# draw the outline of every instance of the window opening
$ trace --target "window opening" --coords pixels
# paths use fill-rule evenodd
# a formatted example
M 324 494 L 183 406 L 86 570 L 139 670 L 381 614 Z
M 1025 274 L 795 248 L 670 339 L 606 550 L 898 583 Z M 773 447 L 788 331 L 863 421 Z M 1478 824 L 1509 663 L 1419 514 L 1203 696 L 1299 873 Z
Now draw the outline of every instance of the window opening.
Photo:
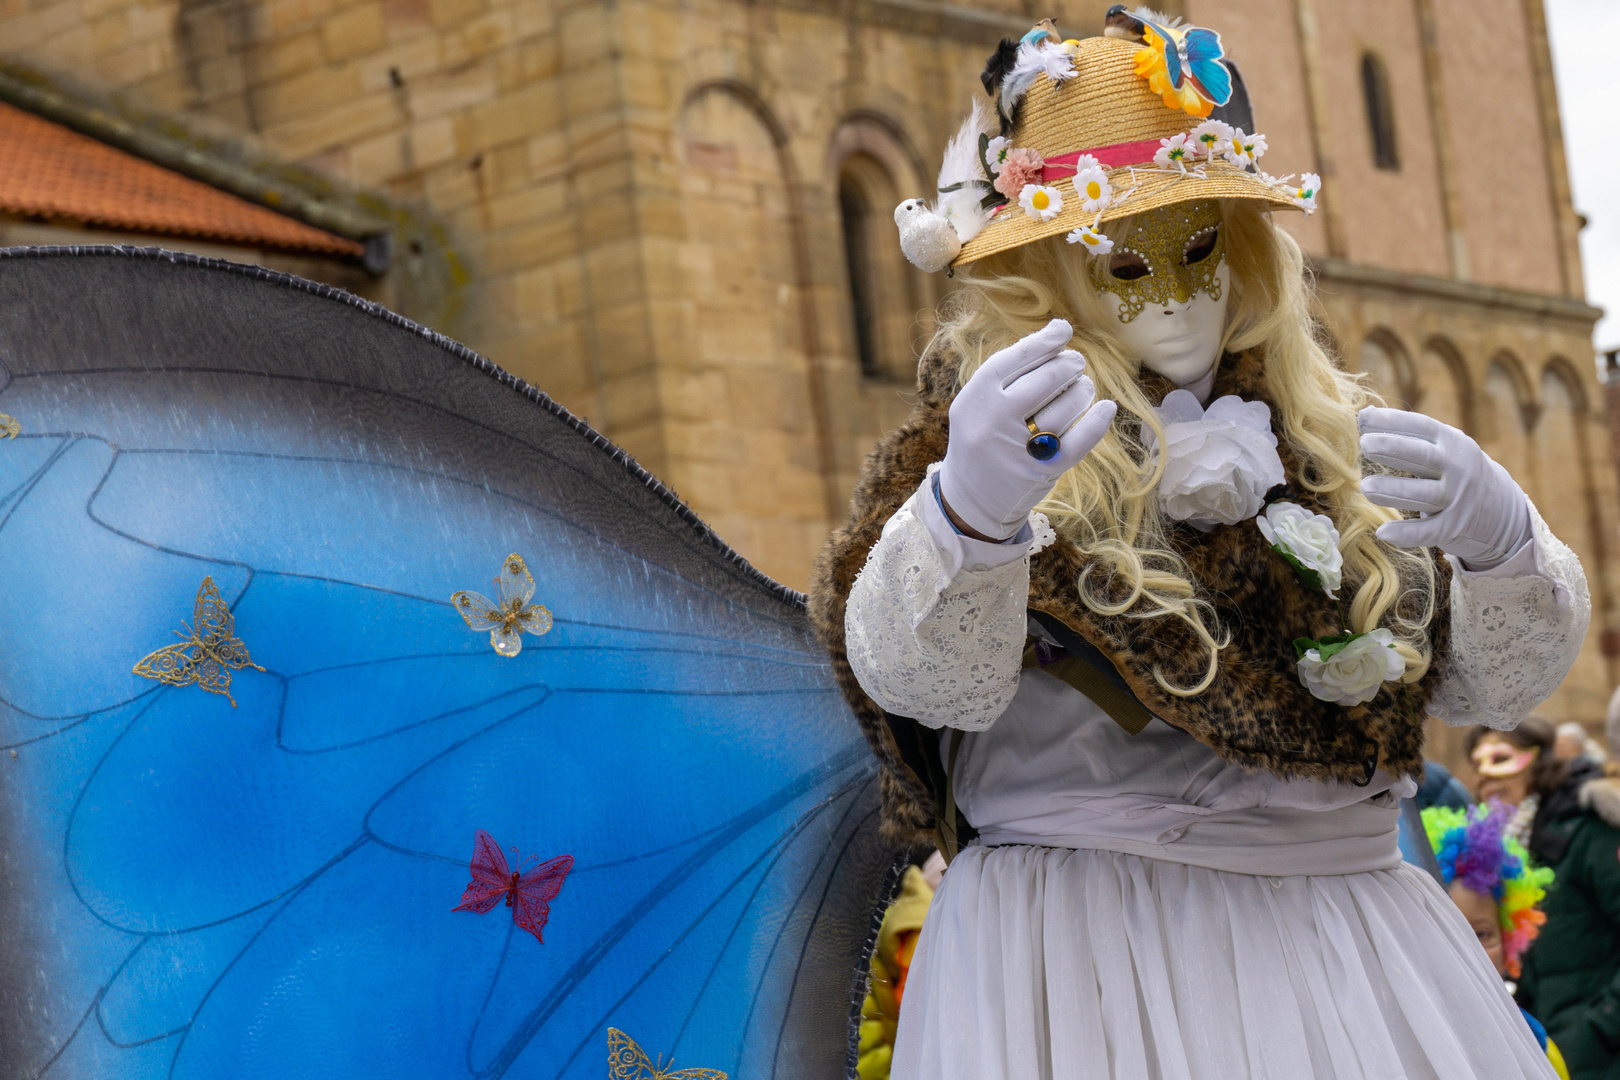
M 1381 58 L 1372 52 L 1365 52 L 1361 60 L 1361 77 L 1374 162 L 1379 169 L 1396 171 L 1400 168 L 1391 94 L 1387 71 Z

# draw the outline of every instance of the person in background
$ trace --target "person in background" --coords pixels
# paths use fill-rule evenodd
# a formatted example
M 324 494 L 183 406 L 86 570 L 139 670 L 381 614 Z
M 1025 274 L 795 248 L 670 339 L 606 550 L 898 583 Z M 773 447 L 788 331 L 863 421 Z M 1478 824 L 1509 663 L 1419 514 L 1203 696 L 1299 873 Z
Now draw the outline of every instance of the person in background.
M 1604 766 L 1605 773 L 1610 776 L 1620 776 L 1620 688 L 1617 688 L 1610 700 L 1607 710 L 1605 732 L 1609 757 Z
M 888 1080 L 900 1008 L 916 942 L 934 893 L 942 880 L 946 860 L 935 850 L 920 864 L 907 867 L 898 894 L 883 918 L 872 957 L 869 990 L 863 1004 L 858 1047 L 857 1077 L 861 1080 Z
M 1533 864 L 1553 869 L 1557 880 L 1545 903 L 1546 923 L 1534 947 L 1527 951 L 1517 989 L 1518 1003 L 1541 1021 L 1564 1054 L 1572 1080 L 1620 1080 L 1620 778 L 1606 777 L 1596 764 L 1584 758 L 1562 763 L 1553 752 L 1555 730 L 1548 721 L 1532 715 L 1513 731 L 1474 728 L 1466 745 L 1478 775 L 1476 795 L 1483 800 L 1498 799 L 1517 808 L 1504 832 L 1527 848 Z
M 1557 725 L 1554 752 L 1557 757 L 1567 762 L 1574 762 L 1583 757 L 1600 766 L 1608 761 L 1608 753 L 1599 742 L 1589 736 L 1584 725 L 1573 721 Z
M 1464 746 L 1477 774 L 1473 792 L 1479 801 L 1501 800 L 1517 810 L 1507 829 L 1507 834 L 1526 846 L 1537 864 L 1554 866 L 1563 853 L 1559 830 L 1549 831 L 1551 824 L 1581 812 L 1579 795 L 1582 785 L 1602 775 L 1597 764 L 1583 759 L 1565 763 L 1554 752 L 1555 732 L 1552 724 L 1543 717 L 1531 715 L 1511 732 L 1477 726 L 1470 731 Z
M 1531 868 L 1524 846 L 1503 834 L 1511 811 L 1506 804 L 1498 802 L 1470 809 L 1433 807 L 1422 810 L 1423 824 L 1451 898 L 1470 925 L 1493 965 L 1504 978 L 1517 978 L 1521 973 L 1521 958 L 1547 918 L 1538 908 L 1555 876 L 1549 868 Z M 1521 1007 L 1522 1014 L 1561 1079 L 1571 1079 L 1556 1043 L 1532 1014 Z

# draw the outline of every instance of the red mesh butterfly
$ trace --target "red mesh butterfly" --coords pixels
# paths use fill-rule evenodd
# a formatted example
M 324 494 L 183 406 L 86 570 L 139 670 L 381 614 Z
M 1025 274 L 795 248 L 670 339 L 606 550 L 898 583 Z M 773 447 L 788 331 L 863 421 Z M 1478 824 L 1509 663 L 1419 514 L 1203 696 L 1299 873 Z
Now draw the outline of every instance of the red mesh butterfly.
M 461 904 L 452 910 L 488 913 L 504 895 L 506 906 L 512 908 L 513 919 L 518 927 L 531 933 L 543 944 L 541 932 L 549 916 L 549 902 L 556 897 L 574 861 L 571 855 L 558 856 L 524 872 L 521 862 L 517 870 L 511 870 L 500 848 L 490 834 L 479 828 L 475 834 L 475 845 L 471 863 L 472 880 L 464 891 Z

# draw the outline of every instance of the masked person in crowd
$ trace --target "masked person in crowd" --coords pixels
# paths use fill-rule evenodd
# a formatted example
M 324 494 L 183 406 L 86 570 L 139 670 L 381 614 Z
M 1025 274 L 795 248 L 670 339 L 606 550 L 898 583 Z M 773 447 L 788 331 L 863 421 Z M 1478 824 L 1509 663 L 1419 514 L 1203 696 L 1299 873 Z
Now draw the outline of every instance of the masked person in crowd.
M 1233 96 L 1218 34 L 1115 8 L 1105 36 L 1065 42 L 1045 23 L 994 55 L 982 80 L 991 94 L 947 147 L 934 204 L 909 199 L 895 211 L 903 251 L 924 270 L 954 269 L 960 284 L 919 367 L 919 404 L 868 458 L 848 523 L 831 539 L 812 580 L 812 613 L 881 764 L 885 830 L 896 841 L 934 840 L 953 859 L 917 941 L 892 1063 L 895 1080 L 1026 1080 L 1293 1077 L 1551 1080 L 1553 1070 L 1457 909 L 1426 873 L 1399 861 L 1397 800 L 1416 792 L 1426 710 L 1455 723 L 1513 723 L 1558 687 L 1579 649 L 1590 614 L 1583 571 L 1508 474 L 1463 433 L 1420 414 L 1384 409 L 1322 349 L 1301 251 L 1270 213 L 1315 207 L 1317 178 L 1275 178 L 1262 171 L 1266 140 L 1212 114 Z
M 1544 906 L 1547 921 L 1538 941 L 1527 954 L 1518 987 L 1518 1001 L 1541 1020 L 1563 1050 L 1573 1080 L 1620 1080 L 1620 779 L 1606 777 L 1598 765 L 1583 757 L 1564 763 L 1553 752 L 1555 740 L 1553 725 L 1533 715 L 1512 731 L 1472 730 L 1467 746 L 1478 776 L 1476 791 L 1481 799 L 1497 799 L 1516 808 L 1506 830 L 1510 837 L 1526 846 L 1533 863 L 1551 868 L 1558 877 Z

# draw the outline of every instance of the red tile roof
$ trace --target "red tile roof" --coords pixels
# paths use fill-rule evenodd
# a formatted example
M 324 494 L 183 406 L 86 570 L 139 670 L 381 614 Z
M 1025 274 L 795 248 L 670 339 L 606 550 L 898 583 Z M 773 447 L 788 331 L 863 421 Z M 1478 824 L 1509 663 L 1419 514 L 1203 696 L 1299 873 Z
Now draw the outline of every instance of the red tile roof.
M 135 232 L 181 236 L 260 247 L 334 255 L 362 255 L 363 245 L 296 220 L 160 166 L 22 110 L 0 103 L 0 211 L 31 217 L 66 218 L 92 225 Z

